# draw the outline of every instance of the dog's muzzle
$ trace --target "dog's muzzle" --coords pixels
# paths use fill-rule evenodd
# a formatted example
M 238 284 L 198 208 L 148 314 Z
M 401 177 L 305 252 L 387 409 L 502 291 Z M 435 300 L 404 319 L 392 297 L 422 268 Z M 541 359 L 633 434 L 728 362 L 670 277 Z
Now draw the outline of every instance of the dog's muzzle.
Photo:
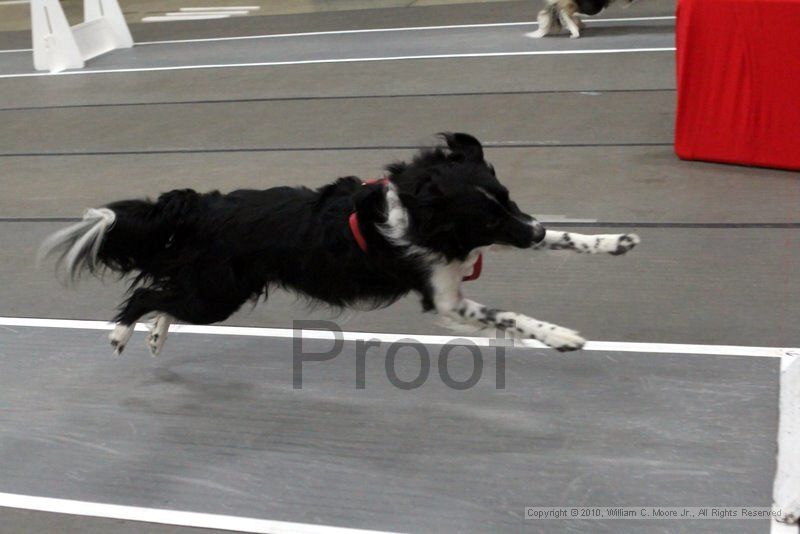
M 543 240 L 545 236 L 545 229 L 541 224 L 529 217 L 524 218 L 526 219 L 518 218 L 512 223 L 505 227 L 505 237 L 501 240 L 506 244 L 520 248 L 528 248 L 533 246 Z
M 540 243 L 545 237 L 546 233 L 546 229 L 542 224 L 537 221 L 532 221 L 531 226 L 532 224 L 533 230 L 533 245 Z

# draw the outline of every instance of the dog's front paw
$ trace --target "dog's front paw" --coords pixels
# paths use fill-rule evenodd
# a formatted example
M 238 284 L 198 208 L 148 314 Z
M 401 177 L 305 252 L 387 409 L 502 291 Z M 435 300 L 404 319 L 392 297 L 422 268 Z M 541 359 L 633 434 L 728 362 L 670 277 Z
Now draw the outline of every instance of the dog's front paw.
M 552 348 L 560 352 L 572 351 L 582 349 L 586 342 L 576 331 L 555 325 L 550 325 L 544 333 L 539 336 L 538 340 Z
M 621 255 L 626 253 L 633 249 L 637 245 L 639 244 L 641 240 L 637 234 L 623 234 L 618 237 L 614 250 L 608 252 L 612 255 Z
M 542 38 L 546 36 L 548 32 L 544 30 L 540 29 L 533 32 L 525 33 L 526 37 L 537 39 Z

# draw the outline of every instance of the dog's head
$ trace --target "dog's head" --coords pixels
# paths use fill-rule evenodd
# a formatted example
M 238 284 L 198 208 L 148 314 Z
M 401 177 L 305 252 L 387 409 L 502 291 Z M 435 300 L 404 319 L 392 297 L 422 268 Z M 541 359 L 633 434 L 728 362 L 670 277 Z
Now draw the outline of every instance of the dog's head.
M 463 259 L 474 249 L 496 244 L 527 248 L 543 240 L 545 229 L 529 215 L 521 211 L 509 197 L 509 191 L 498 181 L 493 166 L 485 161 L 482 144 L 473 136 L 463 133 L 441 134 L 448 146 L 423 151 L 410 163 L 396 163 L 388 167 L 392 183 L 396 186 L 403 206 L 409 213 L 409 238 L 413 243 L 436 251 L 451 259 Z

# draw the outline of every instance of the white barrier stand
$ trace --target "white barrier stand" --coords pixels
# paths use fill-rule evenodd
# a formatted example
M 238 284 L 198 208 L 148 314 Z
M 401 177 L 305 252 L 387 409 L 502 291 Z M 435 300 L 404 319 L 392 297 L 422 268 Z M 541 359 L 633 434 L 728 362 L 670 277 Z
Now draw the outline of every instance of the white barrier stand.
M 118 48 L 129 48 L 133 46 L 133 40 L 117 0 L 84 0 L 84 22 L 75 26 L 70 27 L 58 0 L 31 0 L 31 14 L 34 69 L 58 72 L 68 69 L 83 68 L 85 61 Z

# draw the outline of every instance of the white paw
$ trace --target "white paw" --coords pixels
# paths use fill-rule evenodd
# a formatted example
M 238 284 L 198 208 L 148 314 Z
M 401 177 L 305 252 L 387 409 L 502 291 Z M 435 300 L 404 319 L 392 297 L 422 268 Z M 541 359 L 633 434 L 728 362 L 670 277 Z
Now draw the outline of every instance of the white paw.
M 547 31 L 545 31 L 541 29 L 538 30 L 533 32 L 525 33 L 526 37 L 537 39 L 541 38 L 547 35 Z
M 580 37 L 580 34 L 578 33 L 571 33 L 570 38 L 571 39 L 576 39 Z
M 147 340 L 147 345 L 153 357 L 158 356 L 164 344 L 166 339 L 166 335 L 163 335 L 157 332 L 153 331 L 148 335 Z
M 582 349 L 586 342 L 576 331 L 555 325 L 545 325 L 543 334 L 538 336 L 538 340 L 552 348 L 560 352 L 572 351 Z
M 618 237 L 613 250 L 608 253 L 612 255 L 618 255 L 625 254 L 639 244 L 641 240 L 637 234 L 623 234 Z
M 133 326 L 128 326 L 120 324 L 117 324 L 114 329 L 109 335 L 108 338 L 111 345 L 114 350 L 114 355 L 119 356 L 123 351 L 134 331 Z
M 148 325 L 150 332 L 147 338 L 146 342 L 152 356 L 155 357 L 159 355 L 166 341 L 168 333 L 170 321 L 166 315 L 158 314 L 152 324 Z

